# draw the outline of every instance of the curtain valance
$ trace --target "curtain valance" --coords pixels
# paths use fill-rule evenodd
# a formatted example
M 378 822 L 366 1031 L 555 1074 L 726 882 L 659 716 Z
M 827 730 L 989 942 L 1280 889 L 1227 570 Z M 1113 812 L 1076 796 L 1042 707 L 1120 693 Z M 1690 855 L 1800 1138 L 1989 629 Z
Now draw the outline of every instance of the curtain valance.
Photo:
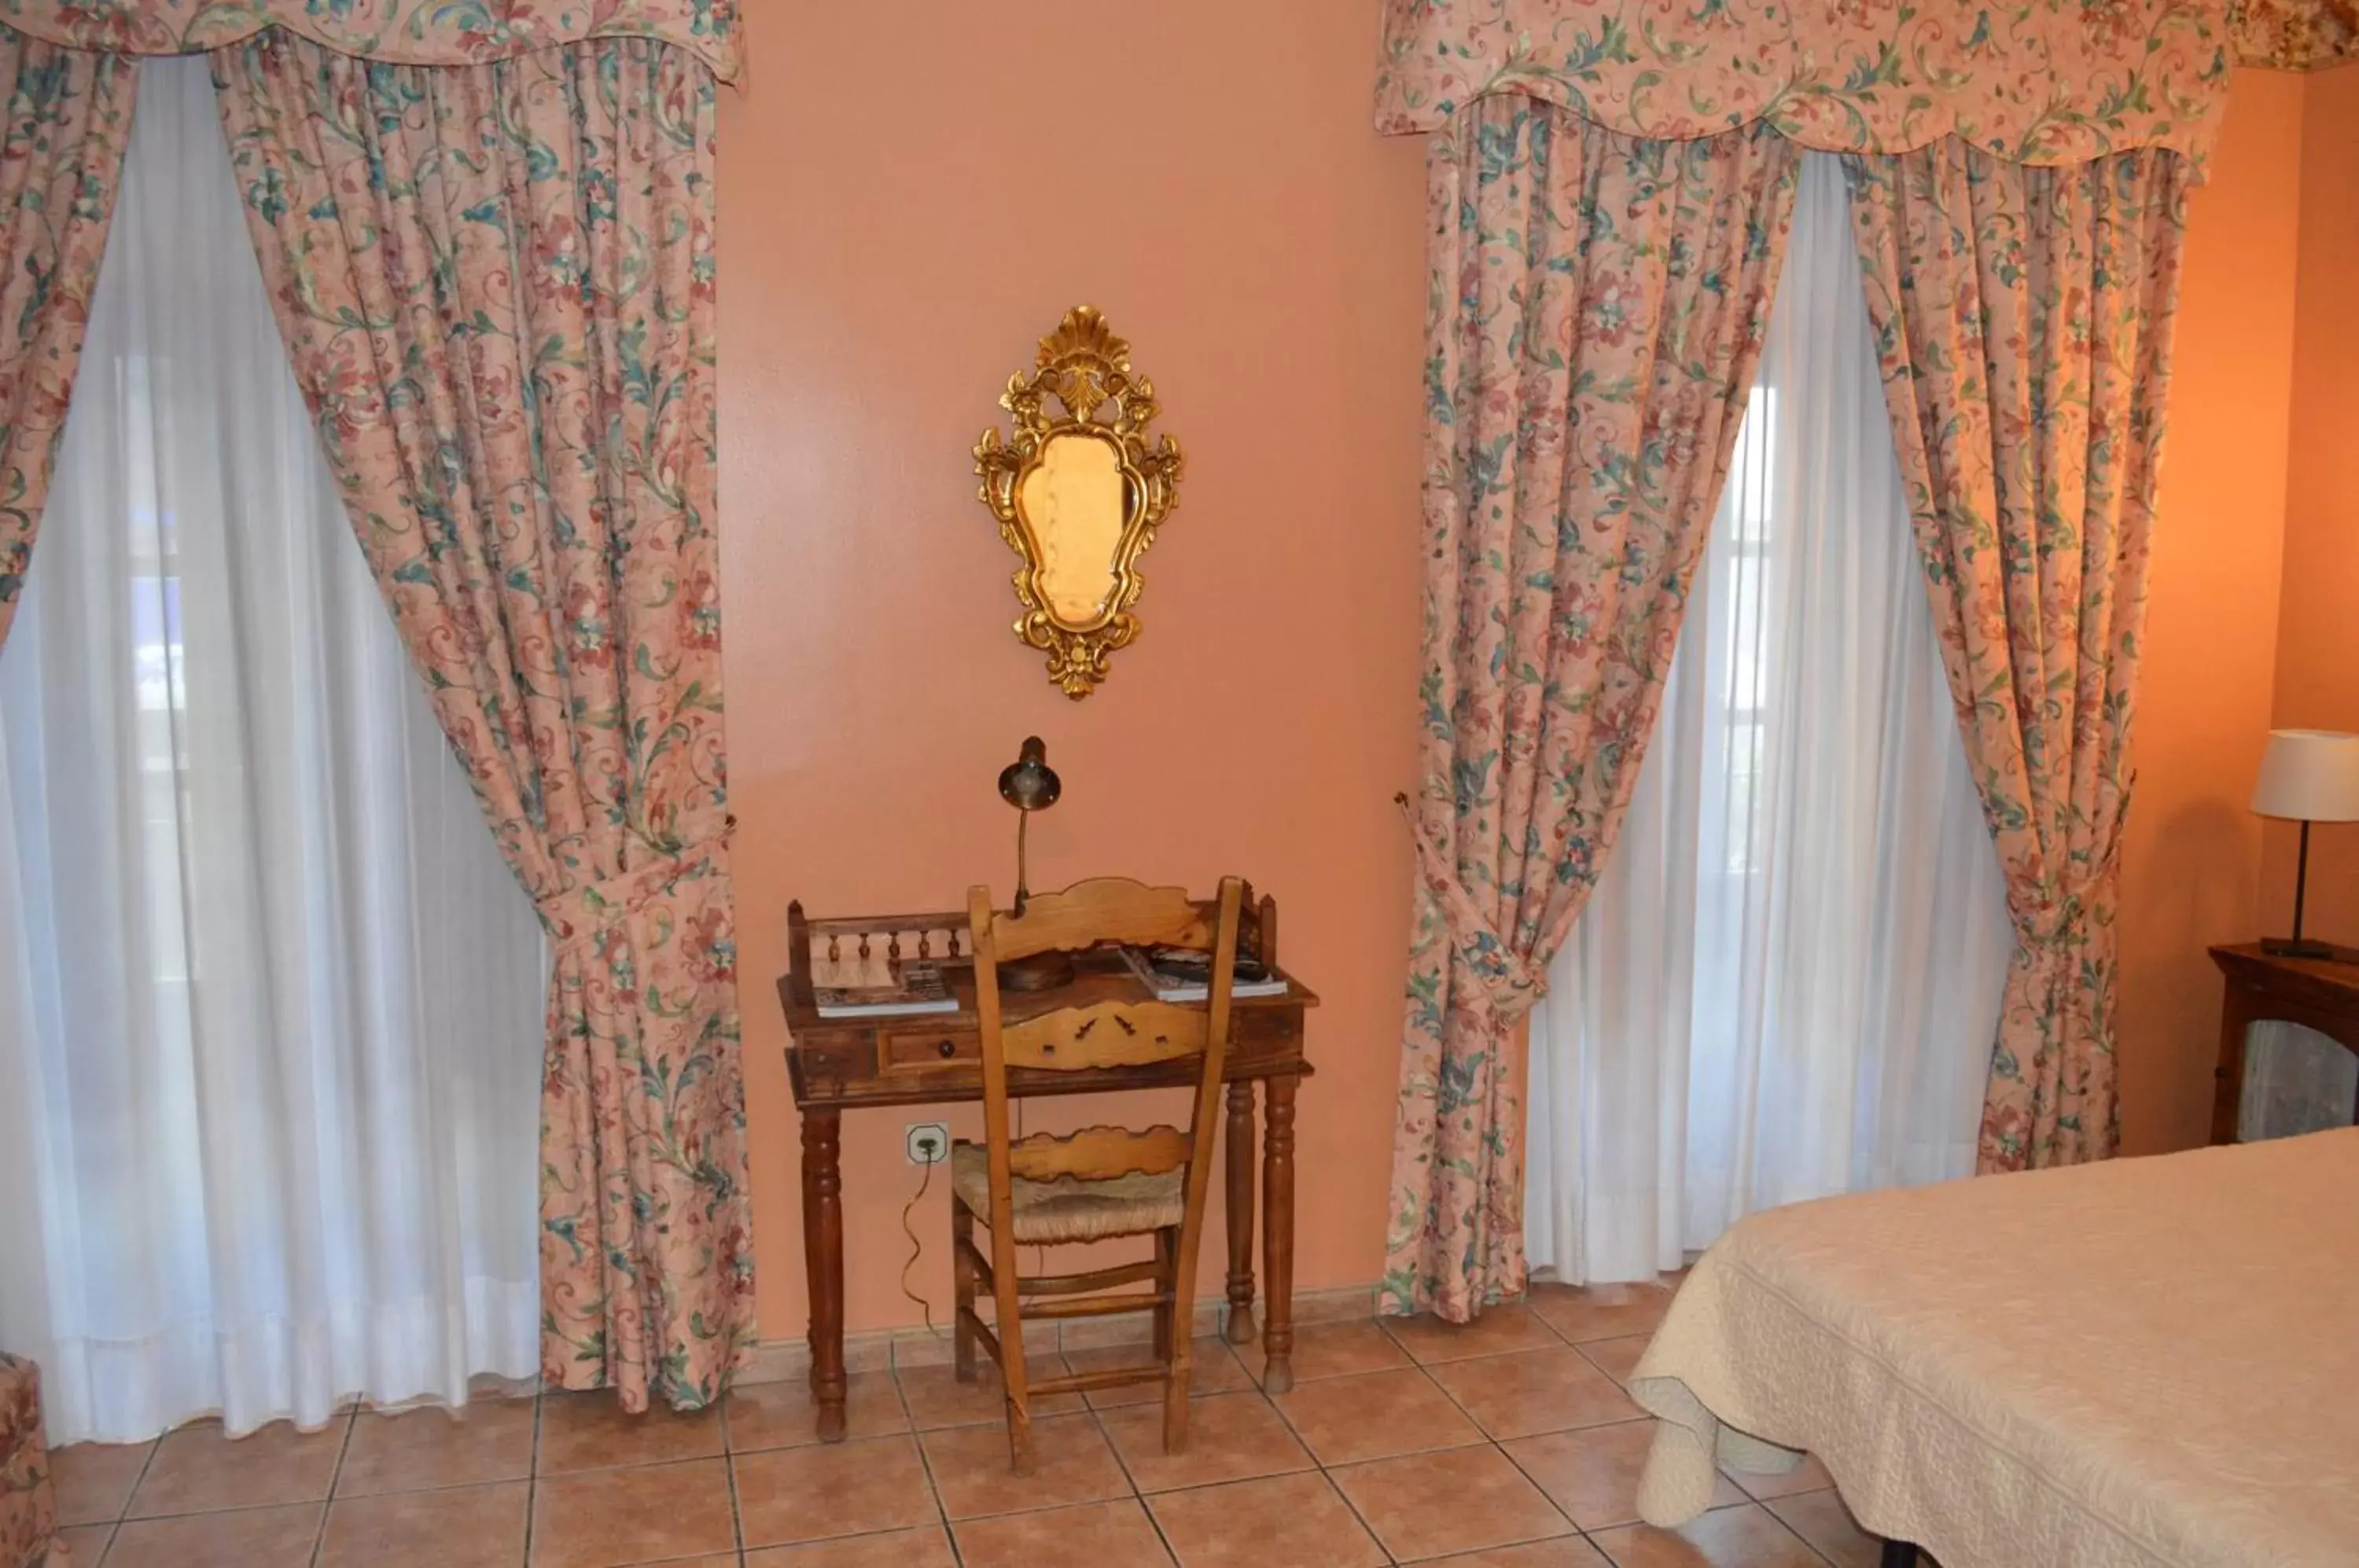
M 1976 0 L 1727 0 L 1698 7 L 1686 0 L 1386 0 L 1376 97 L 1377 128 L 1393 134 L 1436 130 L 1464 102 L 1506 90 L 1559 104 L 1620 133 L 1658 139 L 1694 139 L 1762 119 L 1803 146 L 1832 151 L 1899 153 L 1952 136 L 2010 161 L 2059 166 L 2147 145 L 2169 147 L 2201 160 L 2210 147 L 2226 93 L 2231 35 L 2223 0 L 2031 0 L 2002 8 Z
M 638 37 L 678 46 L 700 57 L 721 80 L 734 80 L 742 64 L 737 0 L 336 0 L 332 5 L 312 0 L 0 0 L 0 26 L 74 49 L 129 54 L 174 54 L 215 50 L 272 27 L 286 28 L 339 53 L 377 61 L 431 66 L 472 64 L 598 38 Z

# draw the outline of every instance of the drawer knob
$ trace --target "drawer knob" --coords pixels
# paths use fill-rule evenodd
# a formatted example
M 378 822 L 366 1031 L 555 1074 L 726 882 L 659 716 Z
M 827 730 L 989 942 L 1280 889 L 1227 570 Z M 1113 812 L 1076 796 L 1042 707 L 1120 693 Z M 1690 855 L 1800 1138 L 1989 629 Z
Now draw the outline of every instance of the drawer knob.
M 955 1057 L 955 1043 L 951 1040 L 945 1039 L 940 1041 L 937 1048 L 940 1055 L 942 1059 L 948 1060 Z

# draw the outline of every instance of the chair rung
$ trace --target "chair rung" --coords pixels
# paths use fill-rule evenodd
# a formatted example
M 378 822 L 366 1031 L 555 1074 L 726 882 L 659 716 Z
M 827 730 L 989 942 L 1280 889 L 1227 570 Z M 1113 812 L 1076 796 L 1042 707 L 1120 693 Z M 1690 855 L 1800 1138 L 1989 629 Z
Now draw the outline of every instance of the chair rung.
M 1018 1295 L 1060 1295 L 1104 1290 L 1121 1285 L 1154 1281 L 1158 1279 L 1158 1266 L 1152 1258 L 1083 1274 L 1017 1279 Z
M 1108 1316 L 1138 1312 L 1171 1304 L 1174 1296 L 1169 1290 L 1155 1293 L 1057 1300 L 1020 1305 L 1020 1315 L 1026 1319 L 1056 1319 Z
M 1163 1382 L 1169 1377 L 1169 1369 L 1158 1364 L 1105 1368 L 1048 1378 L 1028 1384 L 1027 1395 L 1043 1396 L 1071 1392 L 1081 1392 L 1147 1382 Z
M 954 1242 L 954 1258 L 962 1258 L 976 1273 L 979 1294 L 987 1295 L 995 1294 L 995 1277 L 988 1259 L 971 1241 L 962 1238 Z
M 993 1328 L 978 1316 L 971 1307 L 960 1307 L 958 1311 L 958 1317 L 978 1339 L 995 1364 L 1004 1367 L 1005 1363 L 1000 1343 Z

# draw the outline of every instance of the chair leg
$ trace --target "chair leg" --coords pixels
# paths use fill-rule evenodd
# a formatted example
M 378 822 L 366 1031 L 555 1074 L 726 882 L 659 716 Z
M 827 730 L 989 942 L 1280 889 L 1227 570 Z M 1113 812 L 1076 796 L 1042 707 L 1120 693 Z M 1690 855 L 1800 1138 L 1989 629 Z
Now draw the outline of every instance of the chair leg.
M 1178 1238 L 1175 1229 L 1168 1227 L 1154 1232 L 1156 1275 L 1158 1290 L 1171 1292 L 1176 1301 L 1176 1267 Z M 1172 1307 L 1169 1302 L 1156 1306 L 1151 1312 L 1153 1330 L 1153 1352 L 1156 1361 L 1168 1369 L 1172 1358 Z
M 1191 1345 L 1182 1339 L 1176 1345 L 1174 1354 L 1166 1367 L 1163 1416 L 1163 1447 L 1168 1454 L 1177 1454 L 1185 1452 L 1190 1408 L 1190 1388 L 1191 1375 Z
M 1006 1401 L 1006 1418 L 1012 1475 L 1018 1477 L 1030 1476 L 1034 1470 L 1031 1426 L 1028 1410 L 1028 1400 L 1011 1395 Z
M 968 1318 L 975 1304 L 978 1279 L 967 1249 L 973 1247 L 973 1215 L 954 1193 L 950 1205 L 954 1279 L 954 1302 L 953 1327 L 955 1379 L 961 1383 L 973 1383 L 978 1377 L 976 1341 Z
M 1181 1454 L 1186 1448 L 1193 1339 L 1192 1280 L 1181 1279 L 1180 1258 L 1186 1252 L 1178 1231 L 1163 1233 L 1168 1241 L 1159 1240 L 1159 1249 L 1168 1244 L 1163 1279 L 1170 1301 L 1158 1316 L 1163 1331 L 1162 1357 L 1166 1370 L 1163 1440 L 1166 1454 Z

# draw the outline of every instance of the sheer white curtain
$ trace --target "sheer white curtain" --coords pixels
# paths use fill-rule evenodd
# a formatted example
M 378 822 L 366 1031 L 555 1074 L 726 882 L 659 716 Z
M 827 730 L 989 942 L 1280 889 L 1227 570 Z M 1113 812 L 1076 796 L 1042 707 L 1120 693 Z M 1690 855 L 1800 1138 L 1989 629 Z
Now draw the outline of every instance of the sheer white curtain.
M 1755 1210 L 1834 1192 L 1969 1174 L 2011 939 L 1999 867 L 1972 787 L 1910 536 L 1836 159 L 1811 154 L 1805 163 L 1789 252 L 1730 479 L 1621 842 L 1530 1018 L 1527 1242 L 1530 1262 L 1569 1281 L 1650 1279 Z
M 280 1416 L 322 1422 L 342 1397 L 463 1399 L 471 1371 L 522 1377 L 537 1369 L 536 1130 L 543 963 L 536 919 L 501 862 L 403 654 L 316 449 L 247 238 L 203 60 L 146 62 L 126 173 L 52 498 L 14 634 L 0 653 L 0 1344 L 41 1360 L 52 1440 L 137 1439 L 209 1410 L 240 1431 Z

